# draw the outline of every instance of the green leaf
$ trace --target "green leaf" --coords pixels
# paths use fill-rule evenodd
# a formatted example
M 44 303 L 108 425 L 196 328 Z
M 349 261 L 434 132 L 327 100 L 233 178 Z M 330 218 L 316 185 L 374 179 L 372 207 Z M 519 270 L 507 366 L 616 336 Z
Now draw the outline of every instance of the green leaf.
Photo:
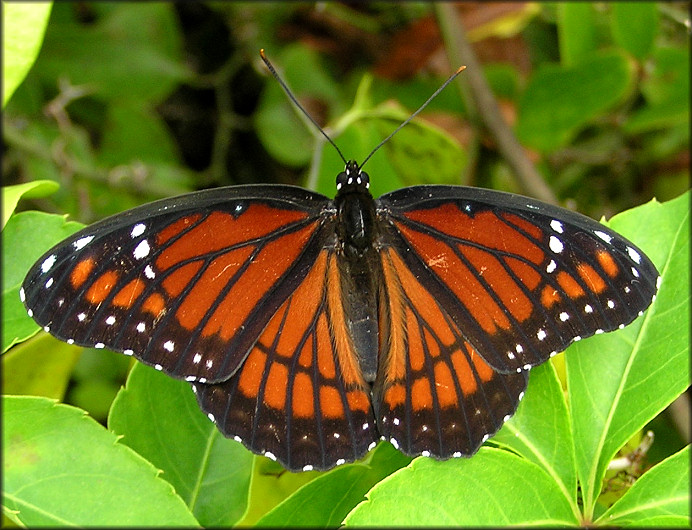
M 34 198 L 44 197 L 53 193 L 60 187 L 57 182 L 49 180 L 38 180 L 18 185 L 8 186 L 2 188 L 2 228 L 4 228 L 8 220 L 14 211 L 21 197 Z
M 52 2 L 33 2 L 29 3 L 17 2 L 2 2 L 2 28 L 3 50 L 2 54 L 3 74 L 2 78 L 3 108 L 21 83 L 33 64 L 40 50 L 48 20 L 51 12 Z
M 66 222 L 65 217 L 31 211 L 17 214 L 11 217 L 2 232 L 2 253 L 3 257 L 2 280 L 2 352 L 6 351 L 12 345 L 26 339 L 37 332 L 39 328 L 28 315 L 19 297 L 19 290 L 27 272 L 40 256 L 55 244 L 84 226 L 74 222 Z
M 458 143 L 443 131 L 422 119 L 410 123 L 402 129 L 383 146 L 384 152 L 405 186 L 420 184 L 459 184 L 463 169 L 467 162 L 467 154 Z M 375 124 L 384 138 L 409 116 L 404 112 L 393 112 L 389 118 L 376 120 Z
M 689 114 L 690 94 L 690 52 L 689 47 L 682 49 L 670 47 L 661 47 L 655 49 L 650 58 L 650 67 L 645 78 L 641 81 L 641 90 L 650 106 L 656 106 L 668 102 L 675 102 L 686 107 Z
M 564 66 L 571 66 L 592 56 L 597 51 L 596 26 L 596 16 L 594 5 L 589 2 L 565 2 L 557 4 L 557 11 L 558 19 L 557 24 L 561 61 Z
M 43 396 L 56 399 L 63 399 L 69 382 L 72 370 L 81 354 L 82 348 L 62 342 L 45 333 L 42 333 L 17 345 L 2 356 L 2 388 L 4 394 Z
M 511 449 L 520 455 L 540 466 L 551 476 L 566 497 L 572 499 L 576 497 L 577 482 L 574 455 L 574 443 L 570 426 L 570 420 L 564 393 L 554 367 L 555 360 L 531 370 L 527 391 L 515 414 L 491 440 L 495 444 Z
M 48 27 L 43 48 L 36 64 L 36 74 L 49 86 L 55 86 L 58 79 L 65 78 L 73 85 L 86 85 L 88 90 L 107 100 L 141 100 L 152 103 L 160 102 L 173 91 L 177 84 L 189 78 L 189 72 L 180 57 L 182 52 L 181 31 L 172 5 L 164 3 L 145 3 L 93 4 L 94 20 L 89 24 L 77 22 L 73 5 L 69 3 L 56 3 L 51 23 Z
M 390 443 L 380 443 L 367 461 L 344 465 L 322 474 L 307 484 L 259 520 L 256 526 L 265 527 L 303 527 L 308 526 L 339 527 L 347 514 L 359 503 L 364 500 L 366 493 L 376 484 L 385 477 L 409 463 L 411 459 L 393 448 Z
M 574 138 L 579 131 L 602 113 L 624 100 L 630 89 L 634 73 L 634 65 L 621 53 L 614 52 L 595 56 L 569 68 L 548 64 L 542 65 L 531 78 L 527 87 L 520 100 L 518 121 L 516 125 L 516 134 L 522 143 L 543 152 L 549 152 L 565 145 Z
M 147 162 L 165 162 L 171 164 L 175 163 L 178 169 L 181 169 L 175 144 L 168 129 L 160 116 L 146 106 L 141 105 L 137 102 L 115 100 L 108 107 L 103 136 L 100 143 L 100 149 L 99 162 L 106 166 L 131 163 L 132 159 Z
M 115 435 L 107 431 L 79 409 L 56 403 L 46 398 L 22 396 L 3 396 L 3 506 L 5 511 L 14 511 L 16 519 L 26 526 L 106 526 L 175 525 L 198 526 L 197 522 L 170 484 L 160 478 L 158 470 L 131 449 L 120 443 Z
M 612 6 L 611 27 L 614 40 L 617 45 L 622 47 L 638 59 L 644 59 L 652 50 L 655 38 L 658 32 L 658 7 L 656 3 L 650 2 L 614 2 Z
M 656 300 L 644 315 L 623 330 L 597 336 L 573 345 L 567 354 L 567 372 L 569 400 L 573 410 L 589 411 L 589 414 L 573 414 L 573 431 L 576 445 L 577 467 L 586 514 L 592 516 L 593 504 L 599 493 L 606 466 L 616 453 L 637 431 L 664 409 L 689 386 L 690 377 L 689 356 L 690 299 L 689 278 L 689 192 L 676 199 L 663 204 L 652 202 L 614 217 L 608 226 L 634 241 L 654 262 L 663 278 Z
M 243 516 L 247 506 L 253 455 L 237 442 L 225 438 L 199 408 L 189 383 L 176 380 L 138 362 L 131 371 L 126 386 L 115 399 L 108 420 L 109 428 L 122 437 L 122 442 L 164 471 L 162 477 L 170 482 L 203 526 L 225 526 L 234 524 Z
M 409 466 L 396 472 L 380 482 L 367 494 L 367 500 L 357 506 L 345 519 L 346 526 L 453 526 L 518 525 L 535 524 L 538 520 L 544 525 L 577 525 L 578 521 L 568 499 L 548 474 L 539 466 L 510 452 L 483 446 L 472 458 L 441 462 L 426 458 L 415 459 Z
M 690 516 L 690 445 L 658 464 L 640 477 L 621 499 L 620 499 L 595 522 L 611 527 L 672 526 L 689 527 L 692 523 Z

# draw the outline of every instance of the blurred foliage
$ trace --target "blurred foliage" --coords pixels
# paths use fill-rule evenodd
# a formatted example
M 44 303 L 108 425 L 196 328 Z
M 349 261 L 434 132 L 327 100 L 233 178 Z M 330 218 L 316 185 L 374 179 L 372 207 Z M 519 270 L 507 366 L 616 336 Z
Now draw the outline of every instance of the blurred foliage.
M 212 2 L 189 4 L 60 2 L 53 6 L 40 55 L 5 109 L 3 123 L 5 150 L 3 177 L 5 185 L 46 178 L 62 184 L 55 196 L 21 204 L 70 215 L 85 223 L 153 199 L 211 186 L 256 182 L 279 182 L 306 185 L 330 194 L 342 162 L 297 112 L 258 58 L 263 47 L 309 113 L 328 130 L 347 158 L 363 159 L 375 145 L 432 93 L 453 69 L 446 61 L 443 41 L 427 4 L 349 6 L 342 4 Z M 608 215 L 655 197 L 668 200 L 686 189 L 689 161 L 689 50 L 682 4 L 544 4 L 460 5 L 459 12 L 484 66 L 484 72 L 510 124 L 561 201 L 592 216 Z M 492 136 L 468 123 L 458 91 L 452 86 L 439 95 L 423 114 L 429 132 L 417 135 L 413 126 L 398 135 L 367 164 L 379 192 L 421 182 L 460 182 L 463 170 L 471 175 L 468 184 L 514 191 L 518 188 L 502 159 L 498 157 Z M 409 153 L 403 162 L 396 155 L 407 151 L 413 134 L 417 145 L 429 135 L 440 135 L 424 153 Z M 358 101 L 355 95 L 366 76 L 370 84 Z M 431 161 L 445 159 L 439 171 Z
M 39 54 L 3 109 L 3 184 L 18 184 L 4 209 L 36 209 L 88 223 L 153 199 L 221 185 L 265 182 L 304 185 L 332 196 L 334 179 L 343 165 L 337 153 L 302 117 L 258 58 L 262 47 L 309 114 L 324 127 L 347 158 L 361 160 L 442 83 L 458 65 L 450 65 L 429 3 L 190 2 L 162 3 L 56 2 L 52 7 Z M 689 189 L 689 104 L 690 96 L 689 3 L 636 3 L 470 3 L 458 5 L 459 23 L 464 24 L 504 116 L 562 204 L 599 218 L 657 198 L 663 202 Z M 468 121 L 463 94 L 452 84 L 414 121 L 367 162 L 374 196 L 407 184 L 460 183 L 516 192 L 515 178 L 497 151 L 493 134 Z M 43 395 L 68 398 L 102 419 L 129 362 L 120 355 L 116 361 L 87 355 L 79 360 L 68 385 L 68 374 Z M 22 248 L 3 250 L 3 256 L 29 263 L 51 245 L 31 236 L 30 218 L 18 215 L 8 223 L 11 233 L 26 234 Z M 18 84 L 28 68 L 4 60 L 6 74 L 12 66 L 10 83 Z M 9 352 L 20 359 L 39 343 L 28 340 Z M 27 338 L 29 331 L 22 329 L 3 341 L 5 346 Z M 40 38 L 39 23 L 46 9 L 26 21 Z M 77 229 L 55 221 L 54 237 Z M 29 40 L 23 50 L 30 65 L 36 55 Z M 65 355 L 68 372 L 75 355 Z M 11 288 L 16 310 L 22 310 Z

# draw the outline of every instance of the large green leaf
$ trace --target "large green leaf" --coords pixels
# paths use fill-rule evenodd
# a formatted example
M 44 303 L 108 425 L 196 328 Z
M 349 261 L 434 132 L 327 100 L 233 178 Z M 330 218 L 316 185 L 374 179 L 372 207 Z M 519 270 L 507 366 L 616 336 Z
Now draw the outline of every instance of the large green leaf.
M 596 12 L 593 4 L 589 2 L 564 2 L 557 5 L 558 20 L 557 25 L 560 49 L 560 56 L 563 66 L 571 66 L 593 55 L 597 48 Z
M 173 379 L 138 362 L 130 374 L 126 386 L 115 399 L 109 417 L 108 426 L 117 434 L 123 436 L 122 441 L 163 471 L 162 477 L 171 483 L 203 526 L 231 525 L 238 521 L 246 510 L 253 457 L 240 443 L 225 438 L 200 410 L 189 383 Z
M 689 352 L 690 303 L 689 288 L 689 192 L 678 198 L 663 204 L 653 202 L 616 216 L 609 224 L 612 228 L 629 237 L 650 257 L 661 273 L 663 280 L 655 302 L 645 315 L 623 330 L 598 336 L 575 344 L 570 350 L 567 359 L 569 400 L 573 410 L 589 411 L 589 414 L 572 414 L 578 471 L 586 515 L 592 515 L 606 466 L 618 450 L 643 426 L 665 408 L 690 385 Z
M 547 152 L 552 151 L 567 144 L 584 127 L 602 113 L 625 100 L 631 88 L 634 72 L 634 64 L 619 52 L 600 53 L 569 67 L 550 64 L 542 64 L 531 78 L 520 100 L 518 121 L 516 125 L 516 132 L 521 142 L 529 147 Z
M 88 25 L 78 21 L 72 3 L 56 3 L 46 35 L 44 46 L 37 60 L 36 73 L 45 83 L 56 85 L 56 80 L 64 78 L 74 85 L 86 85 L 87 90 L 108 99 L 125 100 L 139 100 L 157 103 L 170 94 L 177 84 L 188 78 L 189 72 L 181 59 L 182 48 L 181 33 L 172 5 L 160 2 L 114 3 L 95 3 L 89 5 L 94 19 Z
M 107 526 L 174 525 L 197 526 L 197 522 L 170 484 L 160 478 L 157 469 L 129 448 L 119 442 L 115 434 L 109 432 L 78 409 L 57 403 L 46 398 L 23 396 L 3 396 L 3 509 L 16 522 L 28 526 Z
M 345 520 L 346 526 L 448 526 L 523 525 L 540 523 L 546 525 L 574 525 L 579 522 L 568 500 L 555 482 L 540 466 L 509 452 L 483 446 L 473 458 L 440 462 L 426 458 L 415 459 L 409 466 L 394 473 L 376 485 L 367 495 L 367 500 L 356 507 Z
M 576 496 L 577 481 L 574 457 L 574 443 L 571 431 L 569 414 L 564 394 L 552 362 L 532 369 L 530 376 L 530 383 L 525 395 L 515 414 L 492 439 L 493 443 L 506 447 L 542 467 L 551 476 L 563 493 L 565 498 L 572 499 Z
M 3 66 L 2 87 L 3 97 L 2 104 L 3 108 L 16 89 L 21 83 L 34 62 L 39 52 L 52 7 L 52 2 L 2 2 L 2 33 L 3 45 L 2 60 Z
M 612 6 L 612 16 L 611 21 L 613 37 L 616 44 L 620 46 L 639 59 L 643 59 L 651 52 L 658 29 L 658 5 L 653 2 L 614 2 Z

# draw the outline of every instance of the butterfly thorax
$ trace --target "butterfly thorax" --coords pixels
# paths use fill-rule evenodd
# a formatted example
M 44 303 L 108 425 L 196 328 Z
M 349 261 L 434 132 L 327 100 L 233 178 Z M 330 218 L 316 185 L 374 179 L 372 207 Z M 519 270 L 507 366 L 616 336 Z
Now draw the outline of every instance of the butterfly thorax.
M 381 268 L 374 244 L 377 236 L 377 230 L 375 201 L 368 190 L 369 180 L 367 173 L 361 171 L 356 162 L 349 161 L 344 172 L 337 176 L 337 193 L 335 203 L 338 212 L 337 233 L 339 244 L 339 252 L 343 253 L 343 259 L 339 260 L 341 283 L 341 298 L 349 333 L 359 358 L 359 363 L 365 380 L 371 382 L 375 380 L 377 369 L 378 339 L 377 301 L 381 275 Z

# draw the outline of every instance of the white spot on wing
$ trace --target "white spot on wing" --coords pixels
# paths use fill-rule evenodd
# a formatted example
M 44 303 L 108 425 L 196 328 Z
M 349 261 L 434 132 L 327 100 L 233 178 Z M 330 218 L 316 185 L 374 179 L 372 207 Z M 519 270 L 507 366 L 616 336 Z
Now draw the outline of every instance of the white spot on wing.
M 634 249 L 628 246 L 626 248 L 628 254 L 632 260 L 638 264 L 642 263 L 641 262 L 641 255 Z
M 175 343 L 173 341 L 169 340 L 170 341 L 166 341 L 163 345 L 163 348 L 170 352 L 173 352 L 175 347 Z
M 559 315 L 559 319 L 563 322 L 567 321 L 569 318 L 569 314 L 565 312 L 561 312 Z
M 550 248 L 554 253 L 558 254 L 562 252 L 564 248 L 562 241 L 558 238 L 554 236 L 550 236 L 549 243 Z
M 94 238 L 93 234 L 92 236 L 86 236 L 79 239 L 73 242 L 73 246 L 76 250 L 80 250 L 90 243 Z
M 542 329 L 539 329 L 536 335 L 539 341 L 543 341 L 546 337 L 547 336 L 546 332 Z
M 559 233 L 563 233 L 563 226 L 561 222 L 557 220 L 552 220 L 550 223 L 551 228 L 556 232 Z
M 149 255 L 150 251 L 150 245 L 146 239 L 140 242 L 135 249 L 133 253 L 134 258 L 138 260 L 142 259 Z
M 139 322 L 136 327 L 136 330 L 141 333 L 142 331 L 143 333 L 146 329 L 146 326 L 144 322 Z
M 109 325 L 113 325 L 116 321 L 116 320 L 115 316 L 111 315 L 105 321 L 106 324 Z
M 200 353 L 196 353 L 193 358 L 193 362 L 194 364 L 198 364 L 200 361 L 202 357 Z
M 551 273 L 555 271 L 557 267 L 556 263 L 555 261 L 551 259 L 551 260 L 548 265 L 547 264 L 546 271 L 547 273 Z
M 56 261 L 57 258 L 55 254 L 51 254 L 50 256 L 45 259 L 41 265 L 41 270 L 43 273 L 47 273 L 54 265 Z
M 25 296 L 25 292 L 23 288 L 24 287 L 21 287 L 19 293 L 20 300 L 22 303 L 25 302 L 26 297 Z
M 154 279 L 156 275 L 155 274 L 151 266 L 149 265 L 147 265 L 144 270 L 145 276 L 150 279 Z
M 607 243 L 610 243 L 612 240 L 612 236 L 606 233 L 599 230 L 593 231 L 595 235 Z
M 133 227 L 131 232 L 131 236 L 133 239 L 138 237 L 143 234 L 146 228 L 146 225 L 142 223 L 138 223 Z

